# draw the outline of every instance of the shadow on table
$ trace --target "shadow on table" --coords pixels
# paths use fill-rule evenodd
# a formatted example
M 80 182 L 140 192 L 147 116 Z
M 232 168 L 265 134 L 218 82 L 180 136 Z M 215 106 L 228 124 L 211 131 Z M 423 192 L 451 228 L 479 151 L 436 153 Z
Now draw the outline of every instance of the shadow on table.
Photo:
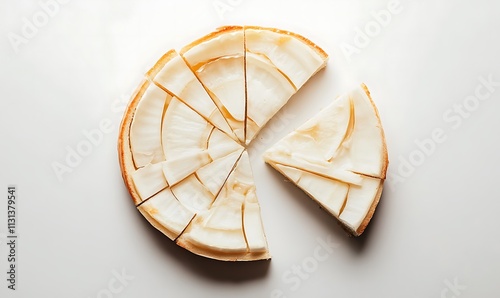
M 176 261 L 189 268 L 196 273 L 208 278 L 215 280 L 237 282 L 242 282 L 264 278 L 267 274 L 270 264 L 270 260 L 231 262 L 214 260 L 196 255 L 177 245 L 162 233 L 149 224 L 138 211 L 137 214 L 144 226 L 144 232 L 148 234 L 152 240 L 153 244 L 156 244 Z
M 372 245 L 372 240 L 377 238 L 377 234 L 381 232 L 379 222 L 380 213 L 384 213 L 384 191 L 375 212 L 369 224 L 362 235 L 355 237 L 350 236 L 342 227 L 334 217 L 324 210 L 306 194 L 298 188 L 292 185 L 286 185 L 281 189 L 289 197 L 292 204 L 297 204 L 308 214 L 322 225 L 324 225 L 329 235 L 331 235 L 333 241 L 343 246 L 348 246 L 355 254 L 362 254 L 365 250 L 369 250 L 370 245 Z M 269 166 L 267 167 L 272 173 L 273 179 L 275 178 L 277 184 L 291 184 L 279 173 Z

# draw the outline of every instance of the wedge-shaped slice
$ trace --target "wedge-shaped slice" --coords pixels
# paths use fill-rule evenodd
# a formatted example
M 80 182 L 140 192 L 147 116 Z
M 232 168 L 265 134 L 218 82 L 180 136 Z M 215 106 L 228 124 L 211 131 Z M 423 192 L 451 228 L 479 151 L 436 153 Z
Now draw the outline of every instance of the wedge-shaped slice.
M 199 212 L 176 242 L 180 245 L 197 254 L 221 260 L 244 260 L 269 259 L 266 238 L 264 232 L 251 169 L 249 162 L 248 154 L 244 152 L 233 171 L 228 178 L 210 209 L 203 212 Z
M 247 53 L 246 58 L 246 75 L 247 97 L 247 115 L 246 142 L 249 143 L 266 123 L 275 115 L 296 91 L 292 84 L 288 81 L 286 77 L 264 57 L 251 53 Z
M 127 178 L 132 180 L 132 184 L 139 195 L 136 204 L 140 203 L 168 186 L 163 174 L 162 168 L 162 164 L 165 160 L 161 142 L 161 127 L 163 112 L 168 106 L 172 97 L 167 93 L 146 79 L 140 86 L 133 98 L 132 104 L 135 105 L 135 113 L 129 127 L 129 146 L 130 152 L 133 162 L 129 166 L 129 170 L 133 173 Z
M 246 106 L 245 89 L 244 34 L 243 27 L 223 27 L 195 41 L 182 49 L 180 53 L 209 93 L 216 104 L 226 119 L 241 143 L 245 143 L 245 110 Z
M 139 211 L 147 218 L 149 222 L 153 224 L 157 229 L 161 231 L 172 240 L 176 239 L 188 225 L 194 216 L 194 214 L 180 203 L 175 197 L 169 188 L 167 188 L 143 203 L 138 207 Z
M 212 124 L 236 139 L 234 134 L 228 124 L 210 96 L 188 66 L 184 60 L 174 49 L 165 54 L 146 75 L 156 83 L 160 87 L 178 98 L 206 119 Z
M 384 135 L 377 110 L 366 87 L 363 83 L 361 86 L 338 98 L 329 106 L 276 144 L 265 153 L 264 157 L 267 162 L 292 181 L 339 220 L 342 224 L 352 235 L 357 236 L 363 232 L 371 218 L 380 198 L 388 164 L 387 152 Z
M 269 120 L 289 99 L 295 92 L 303 86 L 308 79 L 325 66 L 328 58 L 327 54 L 320 48 L 309 40 L 295 33 L 269 28 L 245 27 L 246 67 L 247 109 L 246 142 L 249 143 Z
M 161 144 L 161 126 L 164 108 L 168 105 L 172 97 L 167 93 L 149 81 L 145 81 L 140 91 L 137 95 L 139 102 L 136 109 L 134 117 L 131 124 L 130 133 L 130 144 L 135 166 L 139 168 L 152 163 L 157 163 L 165 160 Z
M 241 145 L 216 128 L 206 120 L 174 96 L 172 99 L 164 116 L 162 131 L 162 138 L 163 150 L 166 161 L 163 165 L 164 174 L 170 186 L 175 185 L 199 169 L 217 159 L 226 156 L 235 151 L 242 149 Z
M 322 49 L 306 38 L 298 34 L 291 32 L 272 28 L 252 27 L 245 27 L 245 37 L 246 51 L 264 56 L 292 82 L 296 89 L 300 89 L 305 82 L 318 71 L 326 65 L 328 56 Z
M 168 106 L 170 97 L 156 87 L 149 80 L 145 79 L 140 83 L 126 109 L 120 128 L 118 140 L 118 149 L 120 165 L 123 178 L 126 186 L 136 206 L 145 200 L 163 189 L 168 185 L 163 175 L 163 170 L 162 163 L 165 159 L 161 146 L 161 121 L 164 108 Z M 152 119 L 141 119 L 143 116 Z M 160 122 L 160 127 L 155 127 Z M 144 144 L 141 142 L 148 142 Z

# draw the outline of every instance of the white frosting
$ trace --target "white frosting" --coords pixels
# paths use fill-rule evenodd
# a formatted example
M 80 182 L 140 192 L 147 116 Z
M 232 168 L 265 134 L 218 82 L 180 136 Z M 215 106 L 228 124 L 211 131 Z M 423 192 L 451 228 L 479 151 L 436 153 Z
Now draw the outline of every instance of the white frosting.
M 349 188 L 349 184 L 330 179 L 298 169 L 277 164 L 275 167 L 292 181 L 312 198 L 318 202 L 322 207 L 326 209 L 332 214 L 338 218 L 342 207 L 346 201 Z
M 199 180 L 214 196 L 218 194 L 237 161 L 242 153 L 243 149 L 240 149 L 228 155 L 215 160 L 201 168 L 196 172 L 197 177 Z
M 357 230 L 365 218 L 381 186 L 381 181 L 380 179 L 365 177 L 361 186 L 350 185 L 348 197 L 344 210 L 340 215 L 340 220 L 355 231 Z
M 186 208 L 175 198 L 170 189 L 167 188 L 157 194 L 147 201 L 142 204 L 138 208 L 147 213 L 166 229 L 177 237 L 186 227 L 194 216 L 194 214 Z
M 163 163 L 157 163 L 155 164 L 149 164 L 135 171 L 132 175 L 132 179 L 135 187 L 142 201 L 147 199 L 161 190 L 167 187 L 168 184 L 163 174 Z
M 169 105 L 164 117 L 162 132 L 162 141 L 164 153 L 166 161 L 163 165 L 164 174 L 169 184 L 173 185 L 179 182 L 204 166 L 209 164 L 213 161 L 226 156 L 235 151 L 244 149 L 237 142 L 213 126 L 186 105 L 174 97 Z
M 308 45 L 302 41 L 291 35 L 283 34 L 268 30 L 252 29 L 246 29 L 245 33 L 246 39 L 246 48 L 248 52 L 265 55 L 281 72 L 287 76 L 289 80 L 293 82 L 294 86 L 298 89 L 314 74 L 325 65 L 326 61 L 314 50 Z
M 215 198 L 215 196 L 199 181 L 195 175 L 190 175 L 185 179 L 180 182 L 171 188 L 172 192 L 182 205 L 190 210 L 195 213 L 205 210 L 209 209 Z
M 235 134 L 242 143 L 245 141 L 245 111 L 246 107 L 245 88 L 244 56 L 240 55 L 221 58 L 209 62 L 201 68 L 197 70 L 197 76 L 203 84 L 210 92 L 212 96 L 216 101 L 222 112 Z
M 162 142 L 165 159 L 170 160 L 178 157 L 184 155 L 192 154 L 192 152 L 197 152 L 206 148 L 206 144 L 211 133 L 214 127 L 198 114 L 174 97 L 171 102 L 165 114 L 162 126 Z
M 165 160 L 161 144 L 161 124 L 164 107 L 170 101 L 171 96 L 160 88 L 153 84 L 149 84 L 138 104 L 131 124 L 130 133 L 130 144 L 135 166 L 139 168 L 151 163 L 156 163 Z
M 262 57 L 248 52 L 246 57 L 247 71 L 246 80 L 247 88 L 247 133 L 246 138 L 249 143 L 262 127 L 276 114 L 295 92 L 294 88 L 278 69 L 272 65 L 269 61 Z
M 193 152 L 189 154 L 186 154 L 176 158 L 169 159 L 163 163 L 163 172 L 168 183 L 172 186 L 176 184 L 184 179 L 193 173 L 200 168 L 208 164 L 212 161 L 207 151 L 203 150 L 204 151 Z

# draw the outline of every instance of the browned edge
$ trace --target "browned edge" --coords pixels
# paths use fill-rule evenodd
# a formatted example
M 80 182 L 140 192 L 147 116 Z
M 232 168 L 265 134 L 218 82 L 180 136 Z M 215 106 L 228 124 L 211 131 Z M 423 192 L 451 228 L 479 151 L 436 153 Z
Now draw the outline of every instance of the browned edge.
M 376 208 L 380 200 L 382 193 L 389 161 L 388 160 L 388 153 L 385 135 L 378 110 L 371 96 L 371 94 L 367 86 L 362 82 L 361 87 L 365 92 L 371 104 L 376 116 L 381 134 L 383 146 L 383 154 L 382 158 L 383 160 L 380 178 L 380 185 L 379 189 L 365 218 L 361 224 L 356 231 L 348 231 L 354 236 L 358 236 L 362 234 L 368 225 L 372 218 L 374 214 Z
M 182 234 L 176 241 L 177 245 L 189 251 L 194 254 L 205 257 L 222 261 L 250 261 L 267 260 L 272 259 L 268 251 L 252 253 L 248 252 L 244 253 L 222 253 L 218 251 L 216 254 L 212 251 L 203 248 L 184 240 Z
M 184 54 L 192 48 L 206 41 L 210 40 L 219 36 L 226 33 L 243 29 L 243 26 L 225 26 L 217 28 L 216 27 L 216 31 L 214 31 L 196 40 L 185 46 L 179 51 L 180 55 Z
M 278 33 L 292 36 L 298 39 L 312 48 L 326 61 L 328 59 L 328 55 L 323 49 L 313 42 L 307 38 L 299 34 L 293 32 L 275 28 L 269 27 L 249 26 L 245 26 L 245 30 L 247 29 L 262 30 L 266 30 Z
M 171 49 L 162 56 L 146 74 L 146 77 L 152 80 L 156 77 L 157 73 L 163 68 L 165 64 L 173 58 L 177 56 L 177 52 L 173 49 Z
M 356 231 L 351 234 L 354 236 L 358 236 L 362 234 L 368 225 L 372 218 L 374 214 L 376 208 L 380 200 L 383 189 L 384 180 L 380 178 L 380 186 L 378 191 L 370 208 L 365 218 Z
M 383 165 L 381 171 L 380 169 L 381 174 L 379 178 L 384 179 L 385 179 L 389 161 L 388 158 L 388 153 L 386 141 L 385 134 L 381 121 L 380 117 L 379 112 L 371 96 L 371 94 L 367 86 L 363 83 L 361 85 L 362 88 L 365 92 L 371 104 L 376 116 L 381 134 L 382 139 L 383 143 Z
M 142 81 L 134 92 L 130 101 L 125 110 L 120 126 L 118 141 L 118 154 L 122 177 L 129 192 L 135 205 L 140 204 L 142 200 L 136 190 L 132 178 L 132 174 L 136 169 L 134 163 L 130 146 L 130 127 L 138 104 L 143 95 L 151 83 L 151 82 L 144 78 Z
M 244 145 L 244 140 L 240 141 L 234 132 L 228 120 L 224 116 L 222 109 L 222 104 L 212 91 L 206 86 L 200 78 L 196 70 L 197 70 L 198 66 L 192 64 L 185 58 L 184 54 L 188 52 L 192 48 L 212 39 L 227 33 L 233 32 L 241 30 L 244 35 L 244 31 L 242 26 L 224 26 L 222 27 L 216 28 L 216 30 L 196 40 L 185 46 L 180 50 L 179 54 L 198 81 L 202 86 L 205 90 L 221 114 L 231 130 L 234 135 L 229 135 L 232 139 L 237 140 L 239 144 Z M 245 51 L 245 47 L 243 47 L 243 55 L 246 55 Z M 246 80 L 245 82 L 245 90 L 246 88 Z M 245 62 L 245 58 L 244 56 L 244 64 Z M 246 102 L 246 96 L 245 98 L 245 104 Z M 246 79 L 246 72 L 245 77 Z

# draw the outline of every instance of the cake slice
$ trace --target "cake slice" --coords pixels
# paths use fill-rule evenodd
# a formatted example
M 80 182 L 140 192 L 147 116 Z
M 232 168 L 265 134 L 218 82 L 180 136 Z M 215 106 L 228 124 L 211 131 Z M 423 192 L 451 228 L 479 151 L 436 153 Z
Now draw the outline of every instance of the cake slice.
M 243 144 L 245 140 L 246 95 L 245 88 L 245 61 L 244 34 L 243 27 L 235 26 L 223 27 L 193 42 L 182 49 L 180 53 L 210 95 L 232 129 L 239 141 Z
M 336 218 L 351 235 L 358 236 L 362 234 L 372 217 L 381 195 L 388 163 L 387 151 L 384 134 L 378 113 L 366 85 L 362 85 L 336 99 L 327 107 L 293 132 L 285 137 L 265 152 L 264 157 L 265 161 L 293 182 Z

